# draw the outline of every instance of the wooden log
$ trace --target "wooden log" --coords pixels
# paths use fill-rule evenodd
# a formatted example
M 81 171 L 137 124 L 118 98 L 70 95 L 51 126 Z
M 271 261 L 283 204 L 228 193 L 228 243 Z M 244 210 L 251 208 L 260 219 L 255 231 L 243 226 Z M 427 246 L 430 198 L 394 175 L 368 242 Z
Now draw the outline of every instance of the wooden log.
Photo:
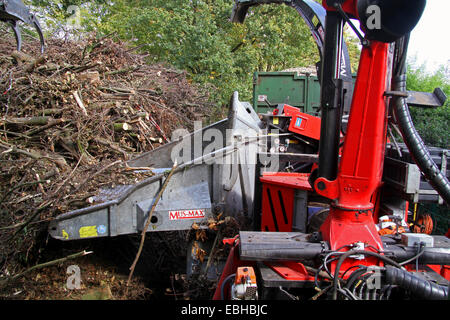
M 109 91 L 114 93 L 129 94 L 134 94 L 136 93 L 134 89 L 125 88 L 111 87 L 105 87 L 101 86 L 100 85 L 99 90 Z
M 125 157 L 127 157 L 127 152 L 125 151 L 121 148 L 115 143 L 111 141 L 109 141 L 100 137 L 96 137 L 95 136 L 94 141 L 102 145 L 109 147 L 111 150 L 121 154 Z
M 42 110 L 42 115 L 45 116 L 54 115 L 58 115 L 62 113 L 63 109 L 59 108 L 50 108 Z
M 163 139 L 162 138 L 158 138 L 151 137 L 149 138 L 151 142 L 152 140 L 152 142 L 161 144 L 163 143 Z
M 45 63 L 46 60 L 44 56 L 41 56 L 37 58 L 30 62 L 26 65 L 25 64 L 24 70 L 29 73 L 33 72 L 35 68 L 44 63 Z
M 29 63 L 33 61 L 35 59 L 29 55 L 25 53 L 20 51 L 14 50 L 11 54 L 12 57 L 19 63 L 27 62 Z
M 102 98 L 109 100 L 129 100 L 130 98 L 130 94 L 108 94 L 101 92 Z
M 79 80 L 88 82 L 91 84 L 100 83 L 100 75 L 98 71 L 87 71 L 89 72 L 84 72 L 79 74 L 78 77 Z
M 113 125 L 114 131 L 120 132 L 121 131 L 129 131 L 133 128 L 130 125 L 125 122 L 126 123 L 114 123 Z
M 52 117 L 48 116 L 38 116 L 34 117 L 13 118 L 4 118 L 0 120 L 0 124 L 2 125 L 6 125 L 10 124 L 15 125 L 23 125 L 36 126 L 47 125 L 50 121 L 54 120 Z
M 88 116 L 86 109 L 82 100 L 78 93 L 78 91 L 74 91 L 73 94 L 72 94 L 76 101 L 78 106 L 79 106 L 83 114 L 83 115 Z
M 47 124 L 33 129 L 26 132 L 30 136 L 46 130 L 52 127 L 66 122 L 65 119 L 59 118 L 61 119 L 53 119 L 49 120 Z
M 132 66 L 130 67 L 121 69 L 107 72 L 104 73 L 105 76 L 116 75 L 126 73 L 133 72 L 139 69 L 141 67 L 139 66 Z

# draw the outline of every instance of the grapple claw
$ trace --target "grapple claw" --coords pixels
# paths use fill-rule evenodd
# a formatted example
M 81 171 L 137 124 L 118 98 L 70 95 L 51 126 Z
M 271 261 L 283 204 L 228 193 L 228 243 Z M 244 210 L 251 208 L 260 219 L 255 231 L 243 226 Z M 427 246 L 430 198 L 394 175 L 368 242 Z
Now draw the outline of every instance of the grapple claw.
M 43 34 L 42 29 L 39 22 L 35 16 L 33 15 L 32 21 L 33 19 L 33 24 L 39 36 L 41 47 L 41 54 L 44 53 L 45 49 L 45 40 Z
M 17 47 L 17 51 L 21 51 L 22 43 L 21 32 L 19 27 L 18 26 L 16 21 L 11 21 L 9 22 L 13 30 L 15 36 Z
M 0 21 L 6 22 L 11 25 L 15 35 L 17 46 L 17 50 L 20 51 L 22 46 L 21 32 L 18 26 L 17 21 L 21 21 L 30 25 L 33 25 L 38 33 L 40 39 L 41 47 L 41 53 L 43 53 L 45 49 L 45 43 L 44 38 L 40 24 L 36 17 L 29 10 L 23 3 L 21 0 L 0 0 Z

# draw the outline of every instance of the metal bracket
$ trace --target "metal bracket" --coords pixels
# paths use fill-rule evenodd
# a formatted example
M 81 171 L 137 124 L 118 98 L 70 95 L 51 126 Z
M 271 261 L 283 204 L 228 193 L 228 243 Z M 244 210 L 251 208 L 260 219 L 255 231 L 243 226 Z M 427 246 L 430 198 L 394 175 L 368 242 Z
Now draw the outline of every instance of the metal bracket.
M 393 97 L 406 98 L 408 106 L 411 106 L 427 108 L 434 108 L 443 106 L 447 98 L 447 97 L 441 88 L 436 88 L 432 93 L 412 91 L 402 92 L 404 91 L 386 91 L 384 96 Z
M 447 97 L 441 88 L 437 88 L 431 93 L 422 92 L 408 91 L 407 105 L 412 106 L 426 108 L 431 108 L 442 107 L 446 101 Z

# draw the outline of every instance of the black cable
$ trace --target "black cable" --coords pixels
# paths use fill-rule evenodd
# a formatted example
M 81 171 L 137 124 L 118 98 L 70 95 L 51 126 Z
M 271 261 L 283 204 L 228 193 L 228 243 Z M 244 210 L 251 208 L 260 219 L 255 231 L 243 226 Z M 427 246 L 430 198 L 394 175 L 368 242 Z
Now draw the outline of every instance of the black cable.
M 418 252 L 415 256 L 411 257 L 411 258 L 399 263 L 399 264 L 403 266 L 404 265 L 409 263 L 417 259 L 422 255 L 424 254 L 425 250 L 425 246 L 422 241 L 419 246 L 418 248 Z
M 359 269 L 353 272 L 347 280 L 346 286 L 347 288 L 351 288 L 352 286 L 359 278 L 361 276 L 367 271 L 367 267 L 360 267 Z M 348 270 L 351 268 L 347 269 Z
M 316 269 L 314 281 L 315 285 L 318 289 L 321 289 L 318 283 L 318 276 L 321 270 L 324 269 L 324 264 L 321 264 L 317 270 Z M 332 280 L 333 276 L 327 269 L 327 273 Z M 338 259 L 336 258 L 334 258 L 330 260 L 330 262 Z
M 400 269 L 404 269 L 400 264 L 394 261 L 393 260 L 382 255 L 371 251 L 363 250 L 350 250 L 341 255 L 336 266 L 335 273 L 333 280 L 333 299 L 336 300 L 337 298 L 337 292 L 339 275 L 339 271 L 343 262 L 350 256 L 353 255 L 363 254 L 375 257 L 383 261 L 388 264 L 395 266 Z
M 367 268 L 367 266 L 357 265 L 353 265 L 355 266 L 352 266 L 345 270 L 342 276 L 343 280 L 344 278 L 346 273 L 352 269 L 355 268 Z M 351 276 L 350 276 L 348 280 L 346 281 L 350 281 L 349 280 Z M 354 271 L 352 274 L 353 276 Z
M 327 293 L 327 291 L 331 289 L 332 288 L 332 284 L 331 284 L 319 292 L 318 296 L 319 295 L 320 296 Z M 317 299 L 317 296 L 318 295 L 314 295 L 316 296 L 312 297 L 315 301 Z M 314 298 L 315 297 L 316 297 L 316 298 Z
M 314 279 L 315 288 L 316 287 L 321 290 L 321 289 L 318 282 L 318 276 L 322 267 L 322 265 L 316 270 L 315 274 Z
M 382 300 L 384 297 L 384 300 L 388 300 L 391 294 L 392 290 L 392 288 L 396 287 L 396 285 L 386 284 L 382 289 L 380 293 L 380 297 L 379 300 Z
M 328 258 L 328 255 L 324 260 L 323 264 L 322 265 L 327 273 L 328 273 L 328 275 L 332 278 L 333 276 L 329 270 L 327 266 L 327 264 L 337 260 L 339 259 L 339 257 L 335 257 L 331 259 L 327 262 Z M 342 254 L 344 253 L 340 253 L 338 254 Z
M 337 255 L 345 253 L 343 252 L 338 252 L 344 248 L 348 247 L 352 247 L 352 245 L 344 245 L 340 247 L 333 251 L 328 253 L 323 260 L 323 263 L 322 263 L 324 267 L 326 272 L 332 277 L 331 273 L 330 272 L 327 267 L 327 263 L 328 257 L 332 256 L 333 255 Z M 336 260 L 334 257 L 330 262 Z

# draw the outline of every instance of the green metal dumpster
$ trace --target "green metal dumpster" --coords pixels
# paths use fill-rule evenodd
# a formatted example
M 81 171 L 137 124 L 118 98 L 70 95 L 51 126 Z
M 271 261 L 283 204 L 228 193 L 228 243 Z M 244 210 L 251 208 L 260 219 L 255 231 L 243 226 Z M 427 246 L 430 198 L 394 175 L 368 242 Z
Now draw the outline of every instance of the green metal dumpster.
M 320 84 L 317 76 L 308 74 L 300 75 L 296 72 L 255 72 L 253 79 L 253 108 L 258 113 L 266 113 L 272 110 L 268 105 L 267 100 L 271 105 L 282 103 L 286 103 L 292 106 L 300 108 L 303 112 L 315 115 L 319 115 L 318 109 L 320 105 Z

